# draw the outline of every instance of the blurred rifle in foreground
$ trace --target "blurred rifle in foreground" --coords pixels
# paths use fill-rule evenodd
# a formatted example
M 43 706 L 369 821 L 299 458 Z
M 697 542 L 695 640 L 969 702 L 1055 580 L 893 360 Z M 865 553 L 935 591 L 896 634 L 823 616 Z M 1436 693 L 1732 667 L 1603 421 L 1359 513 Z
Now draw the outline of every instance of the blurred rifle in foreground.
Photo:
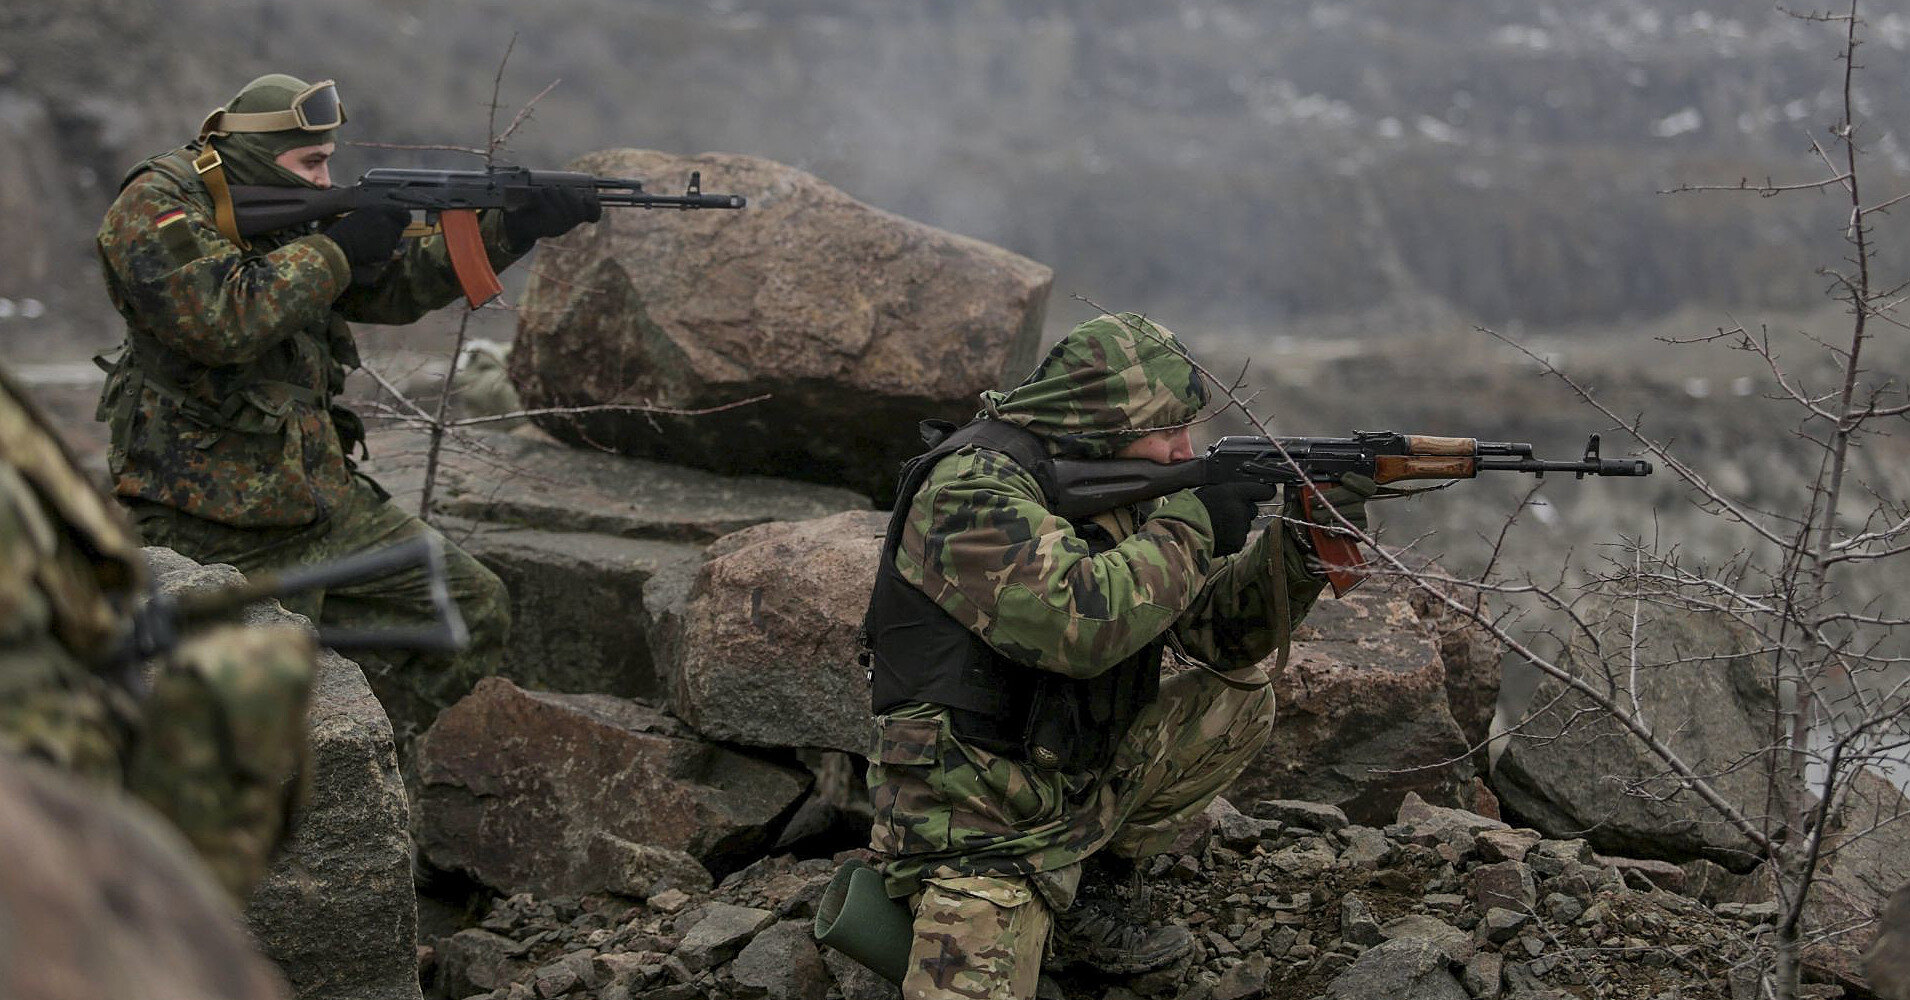
M 483 170 L 455 170 L 383 168 L 370 170 L 351 186 L 322 189 L 275 186 L 231 186 L 230 195 L 239 236 L 247 238 L 297 224 L 323 220 L 371 205 L 387 205 L 426 213 L 426 222 L 441 225 L 452 264 L 471 309 L 478 308 L 502 292 L 484 247 L 476 212 L 482 209 L 509 210 L 526 206 L 538 188 L 559 187 L 592 188 L 604 207 L 700 209 L 742 209 L 747 201 L 740 195 L 702 193 L 699 172 L 692 172 L 684 195 L 647 194 L 639 180 L 598 177 L 580 172 L 536 170 L 520 167 L 493 167 Z
M 365 551 L 341 559 L 278 571 L 254 573 L 245 582 L 225 587 L 174 594 L 155 593 L 133 614 L 131 626 L 114 659 L 132 690 L 140 690 L 139 665 L 145 660 L 171 652 L 188 635 L 207 624 L 231 620 L 231 616 L 250 604 L 382 577 L 402 570 L 424 568 L 436 619 L 427 625 L 372 628 L 317 627 L 317 644 L 342 652 L 382 649 L 403 649 L 447 653 L 464 649 L 469 634 L 446 583 L 442 539 L 427 533 L 381 549 Z
M 1534 458 L 1532 444 L 1481 441 L 1477 439 L 1362 431 L 1349 438 L 1228 436 L 1217 441 L 1203 457 L 1165 465 L 1145 460 L 1048 460 L 1034 471 L 1052 510 L 1065 517 L 1083 517 L 1182 490 L 1218 483 L 1250 481 L 1291 489 L 1305 483 L 1300 504 L 1311 520 L 1321 490 L 1336 485 L 1346 473 L 1363 475 L 1382 485 L 1401 481 L 1470 479 L 1483 472 L 1570 473 L 1576 476 L 1647 476 L 1654 470 L 1645 460 L 1601 458 L 1599 435 L 1592 435 L 1580 461 L 1551 461 Z M 1311 525 L 1311 539 L 1337 595 L 1346 593 L 1361 581 L 1365 562 L 1353 540 L 1332 527 Z

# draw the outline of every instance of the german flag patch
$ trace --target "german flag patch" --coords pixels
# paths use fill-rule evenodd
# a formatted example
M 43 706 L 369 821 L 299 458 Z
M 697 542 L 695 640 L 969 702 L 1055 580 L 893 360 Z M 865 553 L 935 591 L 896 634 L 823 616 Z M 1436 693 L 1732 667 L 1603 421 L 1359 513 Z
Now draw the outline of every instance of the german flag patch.
M 186 211 L 182 208 L 175 208 L 159 214 L 155 220 L 161 244 L 174 267 L 181 267 L 192 262 L 202 256 L 201 250 L 188 222 Z

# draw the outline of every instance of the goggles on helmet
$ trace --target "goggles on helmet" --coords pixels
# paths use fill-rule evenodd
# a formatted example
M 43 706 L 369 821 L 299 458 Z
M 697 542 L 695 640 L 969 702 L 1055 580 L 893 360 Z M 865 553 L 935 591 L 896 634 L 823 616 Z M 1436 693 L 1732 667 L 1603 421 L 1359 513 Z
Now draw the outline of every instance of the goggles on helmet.
M 346 120 L 345 111 L 339 99 L 334 80 L 325 80 L 313 84 L 293 97 L 288 109 L 279 111 L 242 113 L 229 112 L 223 107 L 214 110 L 202 123 L 201 136 L 225 135 L 236 133 L 261 133 L 297 130 L 312 132 L 325 132 L 336 128 Z

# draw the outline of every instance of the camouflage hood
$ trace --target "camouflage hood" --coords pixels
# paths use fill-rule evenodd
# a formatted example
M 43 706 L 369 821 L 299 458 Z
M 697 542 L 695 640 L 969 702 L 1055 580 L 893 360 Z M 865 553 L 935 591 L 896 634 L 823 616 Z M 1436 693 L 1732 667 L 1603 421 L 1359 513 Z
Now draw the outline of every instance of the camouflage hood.
M 239 133 L 221 136 L 210 140 L 224 161 L 231 184 L 317 188 L 309 181 L 277 164 L 276 157 L 290 150 L 335 141 L 336 130 L 317 132 L 289 129 L 284 131 Z M 292 99 L 308 87 L 306 81 L 283 74 L 267 74 L 247 83 L 226 105 L 227 110 L 239 113 L 282 111 L 291 107 Z
M 1187 423 L 1208 403 L 1209 391 L 1174 333 L 1132 312 L 1116 316 L 1104 315 L 1079 325 L 1053 347 L 1031 375 L 1013 390 L 983 392 L 981 416 L 1018 424 L 1041 436 L 1052 454 L 1081 458 L 1105 458 L 1151 431 Z

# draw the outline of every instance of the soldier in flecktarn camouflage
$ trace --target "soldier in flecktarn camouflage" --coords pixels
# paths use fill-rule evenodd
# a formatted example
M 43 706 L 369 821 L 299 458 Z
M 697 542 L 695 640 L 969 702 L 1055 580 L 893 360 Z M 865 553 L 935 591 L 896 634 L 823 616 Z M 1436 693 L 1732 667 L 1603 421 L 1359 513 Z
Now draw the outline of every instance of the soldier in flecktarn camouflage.
M 131 605 L 146 579 L 137 540 L 121 509 L 88 485 L 29 402 L 0 373 L 0 751 L 45 762 L 97 787 L 125 788 L 175 824 L 236 902 L 243 903 L 287 833 L 291 810 L 303 793 L 309 771 L 306 715 L 317 650 L 310 635 L 299 627 L 222 625 L 198 631 L 166 656 L 137 698 L 127 684 L 117 650 L 127 635 Z
M 1133 313 L 1085 322 L 1056 345 L 1026 381 L 1010 391 L 983 394 L 984 411 L 907 467 L 869 615 L 875 728 L 869 780 L 875 811 L 872 847 L 882 856 L 889 894 L 914 908 L 914 942 L 902 991 L 907 999 L 1033 997 L 1051 932 L 1056 960 L 1129 975 L 1171 965 L 1193 947 L 1185 927 L 1139 925 L 1115 888 L 1137 861 L 1162 851 L 1181 822 L 1202 811 L 1264 745 L 1271 731 L 1275 700 L 1260 661 L 1278 649 L 1325 585 L 1310 567 L 1308 543 L 1291 521 L 1274 523 L 1248 542 L 1253 519 L 1273 490 L 1254 484 L 1208 486 L 1074 522 L 1050 512 L 1032 468 L 1047 456 L 1181 461 L 1193 456 L 1187 427 L 1209 399 L 1200 374 L 1173 333 Z M 1349 517 L 1364 517 L 1359 491 L 1336 487 L 1325 497 Z
M 197 141 L 133 167 L 99 229 L 97 245 L 109 294 L 128 324 L 126 341 L 105 385 L 98 416 L 110 425 L 109 463 L 115 490 L 147 542 L 250 571 L 321 561 L 433 530 L 388 502 L 385 492 L 353 466 L 365 434 L 361 420 L 335 398 L 359 357 L 348 321 L 406 324 L 452 301 L 459 290 L 442 234 L 404 236 L 409 214 L 391 207 L 360 209 L 322 227 L 307 223 L 242 240 L 232 216 L 228 185 L 330 186 L 329 161 L 344 113 L 334 86 L 271 74 L 253 81 L 207 119 Z M 507 594 L 497 577 L 454 546 L 447 546 L 449 586 L 471 631 L 471 646 L 458 656 L 383 654 L 366 662 L 372 684 L 404 740 L 498 666 L 510 623 Z M 361 586 L 306 595 L 288 608 L 330 624 L 413 624 L 434 618 L 426 573 L 417 569 Z M 562 233 L 600 213 L 594 192 L 550 192 L 521 210 L 485 213 L 480 223 L 491 264 L 500 270 L 528 251 L 538 238 Z

